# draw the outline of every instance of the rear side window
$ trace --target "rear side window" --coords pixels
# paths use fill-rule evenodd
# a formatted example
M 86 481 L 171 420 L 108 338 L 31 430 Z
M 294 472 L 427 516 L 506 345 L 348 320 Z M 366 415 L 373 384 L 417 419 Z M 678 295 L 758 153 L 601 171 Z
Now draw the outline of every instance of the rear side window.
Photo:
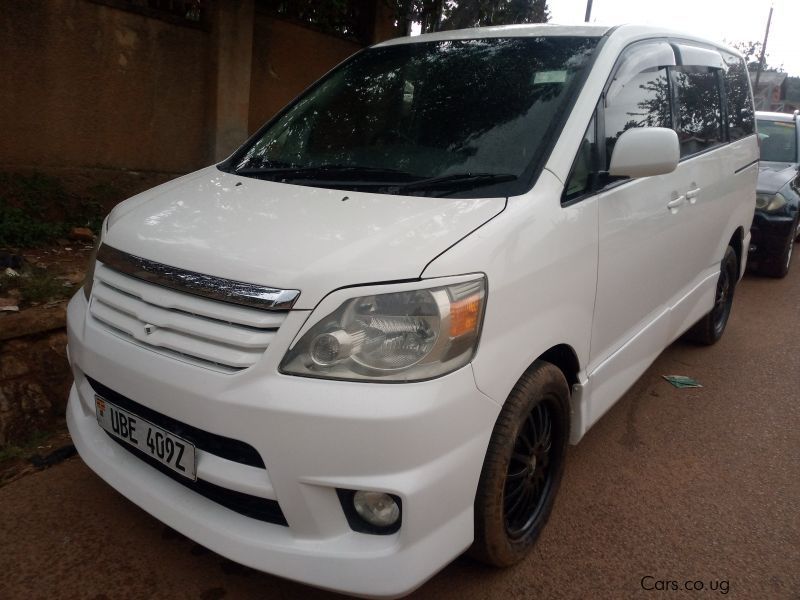
M 749 77 L 743 59 L 729 53 L 721 52 L 726 68 L 723 77 L 727 103 L 727 116 L 730 140 L 734 141 L 755 133 L 755 119 L 753 103 L 751 96 Z
M 625 50 L 618 61 L 604 94 L 575 157 L 563 192 L 562 203 L 566 205 L 600 188 L 625 178 L 608 177 L 607 172 L 617 140 L 627 129 L 645 127 L 663 127 L 675 130 L 679 140 L 681 158 L 689 157 L 731 141 L 755 134 L 755 116 L 748 72 L 742 58 L 728 52 L 659 39 L 639 42 Z
M 717 70 L 706 67 L 674 67 L 673 72 L 673 81 L 677 103 L 676 129 L 680 143 L 681 158 L 696 154 L 723 142 L 722 108 Z

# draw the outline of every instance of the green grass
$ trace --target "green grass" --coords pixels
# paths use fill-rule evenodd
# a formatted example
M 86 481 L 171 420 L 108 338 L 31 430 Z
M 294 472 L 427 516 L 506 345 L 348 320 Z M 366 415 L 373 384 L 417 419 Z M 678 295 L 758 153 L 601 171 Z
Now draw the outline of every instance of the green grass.
M 52 432 L 45 432 L 35 431 L 29 439 L 21 445 L 10 445 L 0 449 L 0 463 L 26 456 L 34 451 L 54 433 Z
M 47 222 L 31 215 L 30 211 L 10 206 L 0 197 L 0 247 L 33 247 L 53 240 L 63 236 L 68 232 L 69 226 L 63 222 Z
M 6 295 L 12 290 L 18 290 L 20 295 L 19 304 L 42 304 L 47 302 L 56 301 L 68 298 L 74 293 L 76 286 L 65 286 L 63 280 L 55 278 L 44 269 L 27 267 L 19 276 L 11 277 L 5 275 L 0 270 L 0 295 Z
M 90 197 L 79 197 L 68 193 L 59 179 L 37 173 L 30 175 L 0 173 L 0 248 L 28 248 L 44 245 L 66 236 L 72 227 L 89 227 L 95 232 L 99 231 L 103 216 L 103 202 L 120 194 L 113 186 L 97 185 L 89 190 Z
M 65 287 L 63 280 L 55 279 L 44 269 L 35 268 L 30 271 L 14 279 L 20 292 L 24 301 L 30 303 L 40 303 L 67 298 L 74 292 L 74 288 L 70 287 Z

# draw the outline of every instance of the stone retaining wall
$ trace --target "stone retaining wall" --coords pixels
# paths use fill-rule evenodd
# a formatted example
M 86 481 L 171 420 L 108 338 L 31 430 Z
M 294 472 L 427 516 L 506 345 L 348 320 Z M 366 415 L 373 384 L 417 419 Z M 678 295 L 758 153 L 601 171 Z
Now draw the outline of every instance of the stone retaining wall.
M 67 360 L 65 322 L 65 303 L 48 308 L 42 307 L 32 308 L 16 314 L 0 315 L 0 448 L 10 445 L 23 444 L 38 432 L 47 432 L 56 428 L 64 416 L 69 389 L 72 379 Z

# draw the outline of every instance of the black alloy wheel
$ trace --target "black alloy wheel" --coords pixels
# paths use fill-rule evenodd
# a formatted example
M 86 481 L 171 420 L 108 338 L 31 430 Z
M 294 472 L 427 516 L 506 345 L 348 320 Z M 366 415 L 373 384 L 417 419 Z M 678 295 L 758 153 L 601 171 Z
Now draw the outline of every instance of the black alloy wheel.
M 509 566 L 523 559 L 534 545 L 549 517 L 563 473 L 570 428 L 569 386 L 562 372 L 555 365 L 538 360 L 518 381 L 500 412 L 489 443 L 475 499 L 475 540 L 470 552 L 478 560 L 494 566 Z
M 739 265 L 736 253 L 732 247 L 728 245 L 720 265 L 720 273 L 717 281 L 714 304 L 711 310 L 702 318 L 686 333 L 686 337 L 692 341 L 704 345 L 711 345 L 715 343 L 722 337 L 730 317 L 735 290 L 739 275 Z
M 553 399 L 545 398 L 529 413 L 519 431 L 509 463 L 504 490 L 504 513 L 506 532 L 511 539 L 519 539 L 527 535 L 540 517 L 550 489 L 553 484 L 553 472 L 550 467 L 551 459 L 555 460 L 552 441 L 553 435 L 553 418 L 551 414 Z
M 714 307 L 712 310 L 712 321 L 715 333 L 718 337 L 722 335 L 730 315 L 733 299 L 733 289 L 735 285 L 736 274 L 734 273 L 723 264 L 720 273 L 717 284 Z

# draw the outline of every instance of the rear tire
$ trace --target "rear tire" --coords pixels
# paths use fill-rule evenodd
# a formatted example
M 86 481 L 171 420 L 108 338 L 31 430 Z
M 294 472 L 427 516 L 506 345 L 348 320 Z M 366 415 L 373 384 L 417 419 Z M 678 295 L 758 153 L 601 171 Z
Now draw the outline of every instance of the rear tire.
M 720 272 L 717 284 L 714 307 L 687 332 L 686 337 L 693 342 L 704 345 L 713 345 L 722 337 L 730 315 L 735 288 L 738 278 L 738 260 L 734 249 L 728 245 L 721 263 Z
M 475 500 L 475 540 L 470 552 L 473 557 L 489 565 L 500 567 L 510 566 L 522 560 L 534 545 L 550 515 L 562 477 L 570 426 L 569 387 L 563 373 L 551 363 L 537 361 L 522 377 L 511 392 L 496 422 L 486 455 Z

